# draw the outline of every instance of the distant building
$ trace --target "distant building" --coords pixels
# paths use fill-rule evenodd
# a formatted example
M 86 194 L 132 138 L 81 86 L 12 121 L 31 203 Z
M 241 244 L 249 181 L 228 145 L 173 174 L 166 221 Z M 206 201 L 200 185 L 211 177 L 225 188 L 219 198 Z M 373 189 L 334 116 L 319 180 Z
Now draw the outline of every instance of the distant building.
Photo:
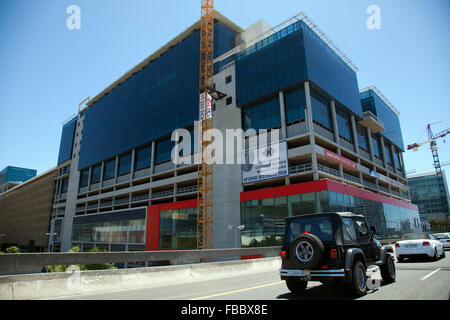
M 412 203 L 417 204 L 419 208 L 419 212 L 421 219 L 428 220 L 440 220 L 449 221 L 449 214 L 450 200 L 448 187 L 445 173 L 443 174 L 445 190 L 445 196 L 439 190 L 439 184 L 437 176 L 435 172 L 430 173 L 416 174 L 408 176 L 408 182 L 410 189 L 410 194 Z
M 49 241 L 50 221 L 52 210 L 52 203 L 54 192 L 54 178 L 57 173 L 57 169 L 53 168 L 20 184 L 12 189 L 0 194 L 0 233 L 2 236 L 0 239 L 0 246 L 3 250 L 9 246 L 13 245 L 18 246 L 23 250 L 32 252 L 37 251 L 47 251 Z
M 25 168 L 16 167 L 12 166 L 8 166 L 0 172 L 0 194 L 15 187 L 16 186 L 36 176 L 37 174 L 37 170 Z

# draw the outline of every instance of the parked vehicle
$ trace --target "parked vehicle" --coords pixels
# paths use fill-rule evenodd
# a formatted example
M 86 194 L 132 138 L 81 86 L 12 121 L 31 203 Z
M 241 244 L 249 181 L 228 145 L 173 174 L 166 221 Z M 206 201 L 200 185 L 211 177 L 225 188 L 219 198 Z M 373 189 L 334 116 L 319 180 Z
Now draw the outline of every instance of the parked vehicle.
M 306 289 L 308 281 L 320 281 L 324 283 L 335 280 L 347 285 L 358 296 L 366 295 L 367 288 L 367 269 L 374 265 L 379 266 L 383 281 L 389 283 L 395 281 L 396 274 L 394 260 L 390 253 L 394 253 L 392 246 L 383 246 L 374 237 L 377 230 L 373 227 L 369 228 L 364 216 L 347 213 L 325 213 L 305 215 L 287 218 L 286 222 L 285 241 L 281 251 L 282 265 L 280 272 L 281 279 L 286 281 L 286 285 L 291 292 L 296 293 L 302 292 Z
M 438 234 L 433 234 L 434 237 L 441 242 L 444 248 L 444 250 L 446 249 L 450 249 L 450 237 L 449 233 L 436 233 Z
M 445 257 L 445 252 L 442 243 L 434 238 L 432 234 L 424 232 L 418 232 L 416 233 L 408 233 L 402 236 L 402 240 L 397 242 L 395 245 L 395 252 L 398 262 L 403 262 L 407 258 L 412 258 L 421 257 L 430 258 L 437 261 L 440 257 Z

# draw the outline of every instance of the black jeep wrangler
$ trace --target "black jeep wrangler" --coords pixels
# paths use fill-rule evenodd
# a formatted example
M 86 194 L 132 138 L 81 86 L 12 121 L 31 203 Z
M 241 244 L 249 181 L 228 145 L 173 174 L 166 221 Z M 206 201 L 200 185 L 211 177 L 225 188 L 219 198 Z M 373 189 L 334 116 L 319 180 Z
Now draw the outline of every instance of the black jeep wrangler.
M 364 216 L 346 212 L 341 213 L 323 213 L 291 217 L 286 219 L 286 228 L 284 242 L 280 255 L 282 259 L 282 266 L 280 272 L 281 279 L 286 281 L 288 289 L 294 293 L 303 292 L 307 286 L 308 281 L 319 281 L 323 283 L 340 282 L 347 285 L 358 296 L 366 295 L 367 288 L 367 268 L 374 265 L 379 266 L 383 281 L 387 283 L 394 282 L 396 274 L 394 261 L 390 253 L 393 253 L 392 246 L 383 246 L 373 237 L 376 233 L 375 227 L 369 228 Z

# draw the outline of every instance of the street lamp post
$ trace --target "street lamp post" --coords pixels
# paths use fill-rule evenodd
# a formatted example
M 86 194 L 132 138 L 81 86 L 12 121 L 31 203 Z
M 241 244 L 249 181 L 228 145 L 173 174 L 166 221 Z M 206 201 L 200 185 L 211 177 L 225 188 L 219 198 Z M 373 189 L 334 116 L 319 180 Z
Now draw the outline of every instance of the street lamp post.
M 235 230 L 235 238 L 236 248 L 238 248 L 238 240 L 237 238 L 238 230 L 242 232 L 245 228 L 245 226 L 243 225 L 238 226 L 228 225 L 228 229 L 231 230 L 234 228 Z

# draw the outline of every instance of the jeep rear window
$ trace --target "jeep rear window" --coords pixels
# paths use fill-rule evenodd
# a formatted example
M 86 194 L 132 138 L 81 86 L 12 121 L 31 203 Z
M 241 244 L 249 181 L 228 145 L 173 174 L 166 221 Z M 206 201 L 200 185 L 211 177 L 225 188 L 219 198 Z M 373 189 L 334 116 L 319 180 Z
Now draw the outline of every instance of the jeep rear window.
M 305 232 L 311 233 L 318 237 L 323 241 L 334 241 L 333 231 L 331 222 L 328 216 L 320 216 L 322 217 L 300 218 L 291 220 L 289 224 L 288 231 L 286 239 L 288 243 L 292 242 L 296 237 Z

